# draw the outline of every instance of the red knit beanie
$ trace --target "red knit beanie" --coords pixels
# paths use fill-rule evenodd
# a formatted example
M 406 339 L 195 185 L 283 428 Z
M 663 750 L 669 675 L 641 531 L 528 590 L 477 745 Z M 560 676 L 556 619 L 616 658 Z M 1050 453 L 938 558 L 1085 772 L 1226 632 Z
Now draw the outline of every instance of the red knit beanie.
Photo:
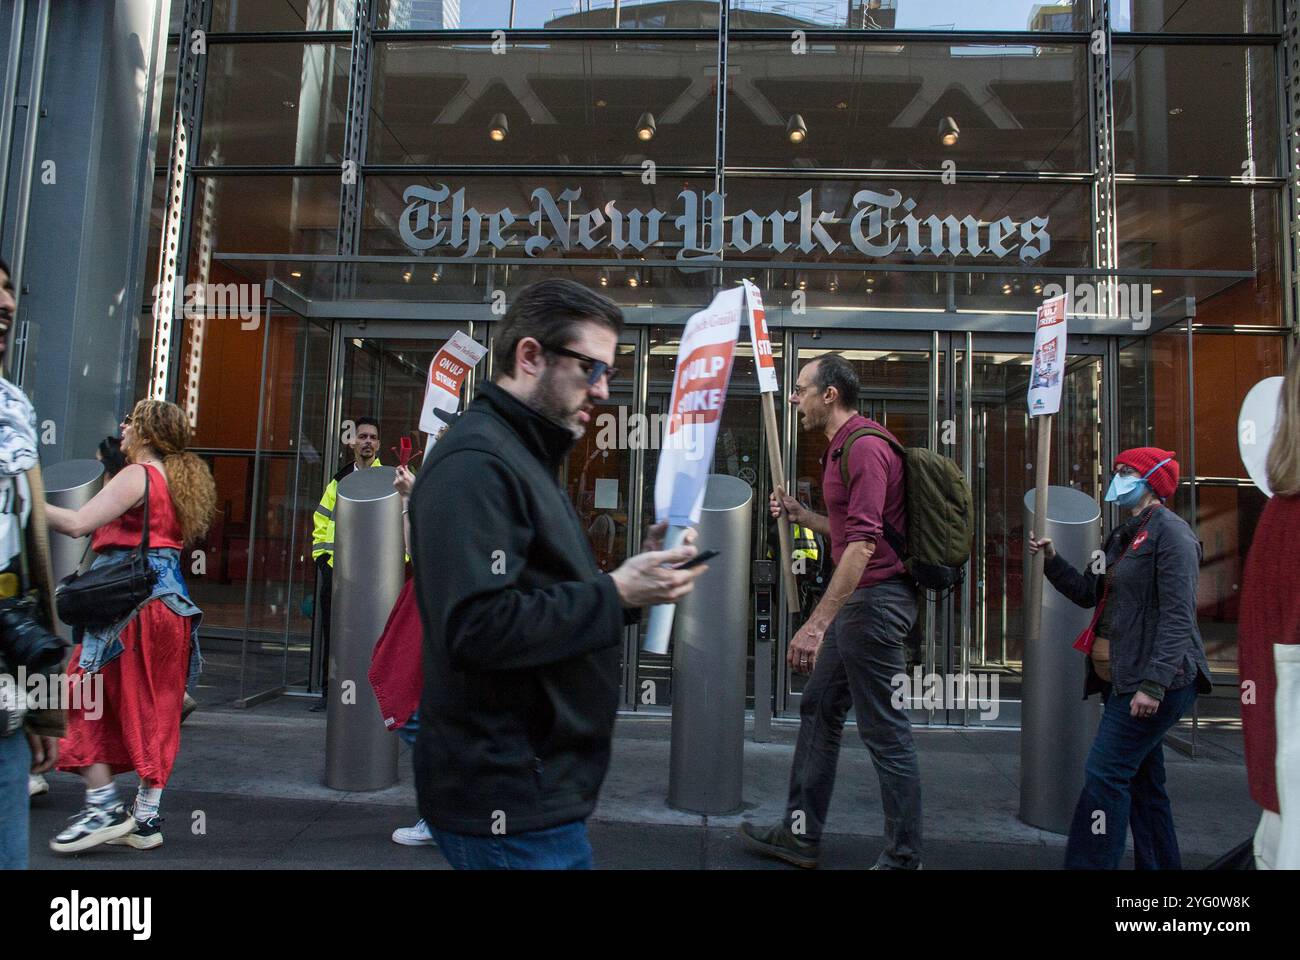
M 1146 481 L 1159 499 L 1165 500 L 1172 496 L 1178 486 L 1179 466 L 1172 451 L 1166 451 L 1156 447 L 1140 447 L 1126 450 L 1120 453 L 1115 460 L 1116 465 L 1123 464 L 1137 470 L 1140 476 L 1144 476 L 1162 461 L 1166 461 L 1146 477 Z

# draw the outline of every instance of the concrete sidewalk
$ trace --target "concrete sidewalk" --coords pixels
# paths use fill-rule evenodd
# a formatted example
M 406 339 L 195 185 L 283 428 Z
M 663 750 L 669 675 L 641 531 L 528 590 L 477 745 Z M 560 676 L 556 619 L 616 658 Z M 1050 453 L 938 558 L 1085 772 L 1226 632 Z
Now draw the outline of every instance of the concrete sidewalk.
M 160 867 L 224 868 L 447 868 L 434 848 L 402 848 L 388 839 L 393 829 L 416 820 L 409 750 L 402 746 L 399 785 L 373 793 L 339 793 L 324 786 L 325 714 L 308 712 L 313 701 L 285 698 L 248 710 L 205 706 L 185 724 L 180 758 L 163 802 L 166 844 L 152 852 L 105 846 L 73 858 L 50 854 L 46 842 L 81 805 L 81 782 L 70 774 L 51 774 L 51 793 L 32 802 L 32 867 L 108 869 Z M 670 726 L 667 719 L 628 717 L 619 719 L 610 771 L 590 827 L 597 865 L 606 868 L 789 868 L 758 859 L 739 847 L 736 831 L 743 821 L 772 822 L 782 814 L 796 725 L 775 724 L 771 744 L 746 743 L 745 810 L 734 816 L 704 817 L 675 811 L 666 806 Z M 1019 734 L 1015 731 L 917 729 L 922 774 L 926 868 L 1056 869 L 1061 863 L 1065 838 L 1027 826 L 1018 819 Z M 1239 729 L 1201 729 L 1199 758 L 1194 760 L 1166 747 L 1168 779 L 1185 867 L 1200 868 L 1253 833 L 1259 814 L 1247 792 Z M 851 730 L 846 733 L 822 854 L 824 867 L 870 867 L 882 845 L 883 822 L 876 778 L 866 750 Z M 123 775 L 118 785 L 127 797 L 134 792 L 135 776 Z

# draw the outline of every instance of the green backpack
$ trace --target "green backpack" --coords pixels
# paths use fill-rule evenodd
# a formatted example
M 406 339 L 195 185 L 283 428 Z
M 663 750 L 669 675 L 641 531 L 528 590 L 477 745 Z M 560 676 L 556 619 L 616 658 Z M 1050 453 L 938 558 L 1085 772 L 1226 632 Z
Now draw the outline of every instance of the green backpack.
M 908 535 L 906 540 L 888 523 L 883 524 L 886 540 L 902 560 L 909 574 L 923 588 L 943 591 L 962 582 L 972 546 L 974 517 L 972 492 L 966 477 L 953 459 L 924 448 L 905 448 L 889 435 L 871 428 L 861 428 L 851 433 L 832 457 L 839 460 L 841 479 L 847 491 L 849 481 L 848 450 L 857 439 L 864 436 L 875 436 L 885 440 L 903 458 Z

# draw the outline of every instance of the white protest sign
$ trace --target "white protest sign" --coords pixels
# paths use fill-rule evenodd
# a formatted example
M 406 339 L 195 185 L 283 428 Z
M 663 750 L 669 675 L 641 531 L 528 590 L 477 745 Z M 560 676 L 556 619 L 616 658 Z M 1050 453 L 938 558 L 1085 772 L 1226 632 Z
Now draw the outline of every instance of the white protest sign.
M 779 388 L 770 339 L 765 320 L 765 313 L 759 288 L 746 279 L 744 286 L 746 293 L 746 314 L 755 361 L 755 365 L 761 393 L 778 393 Z
M 689 526 L 699 522 L 745 303 L 744 287 L 718 293 L 709 307 L 690 317 L 680 341 L 667 420 L 665 422 L 655 486 L 655 520 L 669 523 L 663 546 L 668 550 L 680 545 Z M 676 605 L 664 604 L 652 608 L 642 649 L 657 654 L 666 654 Z
M 421 431 L 429 435 L 428 444 L 432 447 L 447 421 L 437 418 L 437 411 L 455 413 L 459 406 L 461 389 L 468 373 L 486 353 L 487 348 L 473 340 L 468 334 L 458 330 L 436 354 L 430 365 L 422 411 L 419 426 Z
M 1034 416 L 1058 413 L 1066 360 L 1067 334 L 1066 311 L 1066 296 L 1062 295 L 1046 301 L 1038 307 L 1033 359 L 1028 394 L 1029 415 Z
M 1271 498 L 1273 494 L 1268 479 L 1267 462 L 1272 443 L 1276 433 L 1280 399 L 1284 383 L 1284 377 L 1276 376 L 1262 380 L 1254 385 L 1247 394 L 1240 411 L 1238 421 L 1238 442 L 1240 455 L 1249 477 L 1263 493 Z
M 667 520 L 670 525 L 684 527 L 698 523 L 733 361 L 745 294 L 740 288 L 719 293 L 708 308 L 693 315 L 687 323 L 680 343 L 668 415 L 665 422 L 655 487 L 656 522 Z

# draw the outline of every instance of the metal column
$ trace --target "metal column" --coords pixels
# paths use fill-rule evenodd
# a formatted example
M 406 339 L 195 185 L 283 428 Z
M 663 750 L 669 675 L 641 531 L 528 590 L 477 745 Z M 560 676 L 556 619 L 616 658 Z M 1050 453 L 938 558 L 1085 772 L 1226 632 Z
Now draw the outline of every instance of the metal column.
M 1084 781 L 1084 764 L 1099 721 L 1098 702 L 1081 697 L 1086 668 L 1083 655 L 1071 648 L 1073 639 L 1089 625 L 1093 611 L 1079 607 L 1057 591 L 1048 581 L 1043 585 L 1041 639 L 1025 645 L 1021 715 L 1020 819 L 1031 825 L 1057 833 L 1066 834 Z M 1072 487 L 1049 486 L 1046 531 L 1059 555 L 1077 569 L 1084 570 L 1093 562 L 1100 538 L 1100 507 L 1091 497 Z M 1024 497 L 1024 530 L 1033 529 L 1035 490 L 1029 490 Z M 1025 579 L 1028 583 L 1030 566 L 1027 542 L 1024 557 Z
M 71 510 L 78 510 L 87 503 L 102 489 L 104 468 L 97 459 L 75 459 L 53 465 L 43 472 L 46 503 Z M 49 534 L 52 576 L 55 583 L 77 571 L 89 545 L 90 535 L 74 538 L 51 530 Z M 72 628 L 58 620 L 55 625 L 56 632 L 72 643 Z
M 752 488 L 737 476 L 709 475 L 697 543 L 700 549 L 717 549 L 721 554 L 709 562 L 709 571 L 696 580 L 693 592 L 677 605 L 673 645 L 673 700 L 668 803 L 675 808 L 705 814 L 735 813 L 742 805 L 747 633 L 750 600 L 749 589 Z
M 394 785 L 398 778 L 398 738 L 385 728 L 368 676 L 373 650 L 404 582 L 404 547 L 400 498 L 393 486 L 396 468 L 380 466 L 352 472 L 338 484 L 337 495 L 329 674 L 327 684 L 326 786 L 341 790 L 379 790 Z

